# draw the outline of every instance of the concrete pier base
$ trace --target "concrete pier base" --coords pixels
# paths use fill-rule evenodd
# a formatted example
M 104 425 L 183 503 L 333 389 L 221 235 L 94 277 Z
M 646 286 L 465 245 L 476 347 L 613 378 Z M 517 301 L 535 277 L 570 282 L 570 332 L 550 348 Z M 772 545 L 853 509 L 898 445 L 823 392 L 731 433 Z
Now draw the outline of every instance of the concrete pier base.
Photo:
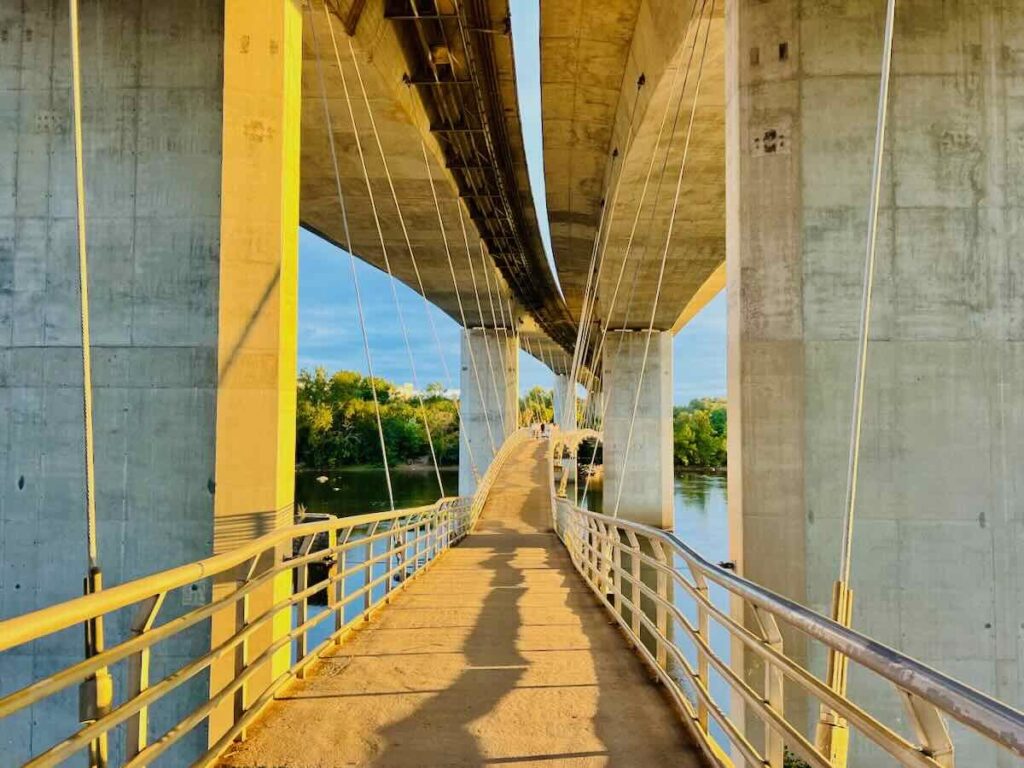
M 518 428 L 518 337 L 500 329 L 473 328 L 462 331 L 461 341 L 459 491 L 461 495 L 471 494 L 476 488 L 474 469 L 480 478 L 485 473 L 496 451 L 500 449 L 506 437 Z
M 604 423 L 604 466 L 603 509 L 606 514 L 612 514 L 621 490 L 618 513 L 620 517 L 665 529 L 672 528 L 673 497 L 672 492 L 672 334 L 667 332 L 653 332 L 648 346 L 647 332 L 610 332 L 605 348 L 602 379 L 607 404 Z M 630 441 L 629 434 L 635 406 L 636 414 Z M 641 380 L 645 348 L 647 352 L 646 366 Z

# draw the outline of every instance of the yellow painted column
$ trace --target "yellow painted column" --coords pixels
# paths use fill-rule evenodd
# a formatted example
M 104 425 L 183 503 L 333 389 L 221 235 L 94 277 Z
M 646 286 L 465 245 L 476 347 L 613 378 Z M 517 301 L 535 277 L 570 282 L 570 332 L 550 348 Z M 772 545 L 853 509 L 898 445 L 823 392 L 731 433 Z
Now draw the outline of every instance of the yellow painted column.
M 292 522 L 294 489 L 298 229 L 302 19 L 301 6 L 297 0 L 225 0 L 221 226 L 214 550 L 219 553 Z M 290 649 L 286 644 L 245 686 L 244 707 L 254 701 L 272 680 L 288 669 Z M 273 639 L 283 637 L 291 623 L 287 610 L 254 636 L 244 649 L 249 659 L 259 656 Z M 249 617 L 258 616 L 268 605 L 291 594 L 291 577 L 284 573 L 270 588 L 254 594 L 247 608 Z M 234 723 L 236 703 L 229 697 L 210 718 L 209 742 L 213 744 Z M 211 668 L 211 695 L 233 680 L 237 659 L 231 656 Z M 211 637 L 214 645 L 231 635 L 241 617 L 234 610 L 216 616 Z M 214 599 L 233 587 L 233 583 L 214 584 Z M 278 561 L 287 553 L 279 550 L 272 554 Z M 260 565 L 260 570 L 271 565 L 269 556 Z

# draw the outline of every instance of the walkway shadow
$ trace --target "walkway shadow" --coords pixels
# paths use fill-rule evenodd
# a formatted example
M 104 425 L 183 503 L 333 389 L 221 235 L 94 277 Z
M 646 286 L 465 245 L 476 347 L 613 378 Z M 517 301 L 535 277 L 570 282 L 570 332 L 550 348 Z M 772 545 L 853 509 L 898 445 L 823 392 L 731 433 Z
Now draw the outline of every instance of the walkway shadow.
M 520 599 L 525 589 L 523 572 L 511 564 L 527 536 L 509 530 L 490 527 L 488 534 L 470 537 L 461 546 L 465 548 L 485 548 L 493 551 L 479 566 L 491 572 L 490 587 L 474 626 L 463 644 L 466 667 L 453 685 L 426 701 L 407 717 L 386 728 L 383 733 L 389 747 L 373 762 L 380 767 L 407 766 L 481 765 L 486 762 L 476 739 L 469 729 L 470 724 L 493 710 L 501 698 L 516 687 L 527 667 L 527 660 L 515 649 L 521 624 Z

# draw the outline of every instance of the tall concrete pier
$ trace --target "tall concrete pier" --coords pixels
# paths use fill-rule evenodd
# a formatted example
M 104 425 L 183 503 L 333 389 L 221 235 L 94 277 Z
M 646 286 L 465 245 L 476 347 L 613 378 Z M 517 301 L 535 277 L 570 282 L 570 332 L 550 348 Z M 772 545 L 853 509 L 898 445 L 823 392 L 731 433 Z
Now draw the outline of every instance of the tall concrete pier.
M 460 431 L 459 494 L 472 493 L 476 486 L 473 469 L 482 477 L 505 438 L 518 428 L 518 338 L 504 329 L 472 328 L 462 332 L 460 391 L 461 414 Z
M 603 487 L 604 509 L 611 515 L 618 501 L 618 514 L 624 518 L 666 529 L 672 528 L 672 333 L 655 331 L 648 343 L 647 332 L 617 331 L 609 334 L 603 360 L 602 383 L 607 400 L 603 433 L 603 457 L 605 477 Z
M 291 520 L 294 449 L 295 314 L 301 18 L 298 5 L 278 2 L 126 3 L 84 2 L 80 18 L 84 152 L 90 274 L 99 556 L 108 585 L 210 555 Z M 86 567 L 82 397 L 67 3 L 43 2 L 4 11 L 0 66 L 0 192 L 0 432 L 3 442 L 0 499 L 0 616 L 8 617 L 75 597 Z M 74 724 L 73 689 L 22 721 L 4 723 L 3 759 L 19 762 Z M 5 690 L 28 683 L 35 672 L 81 659 L 82 633 L 66 632 L 56 641 L 5 653 L 0 665 Z M 183 712 L 208 698 L 210 681 L 201 676 L 174 693 L 175 704 L 152 711 L 152 730 L 161 734 Z M 210 644 L 210 633 L 198 626 L 187 643 L 175 641 L 154 650 L 154 675 L 178 667 Z M 166 596 L 160 620 L 211 600 L 209 584 Z M 107 623 L 108 640 L 123 637 L 128 625 Z M 205 747 L 202 729 L 192 734 L 196 754 Z M 233 624 L 233 616 L 214 625 L 214 635 Z
M 1021 586 L 1024 580 L 1021 462 L 1024 456 L 1024 309 L 1022 301 L 1020 130 L 1024 109 L 1014 95 L 1022 64 L 1021 3 L 899 4 L 892 81 L 853 558 L 854 627 L 1004 700 L 1024 700 Z M 826 613 L 837 577 L 881 52 L 883 2 L 733 2 L 727 10 L 727 87 L 729 350 L 729 490 L 733 549 L 745 575 Z M 957 764 L 1009 766 L 1014 758 L 967 739 L 957 753 Z M 901 717 L 897 697 L 879 687 L 867 699 L 886 715 Z M 876 754 L 857 741 L 852 764 L 873 764 Z M 850 689 L 860 696 L 871 683 L 855 668 Z

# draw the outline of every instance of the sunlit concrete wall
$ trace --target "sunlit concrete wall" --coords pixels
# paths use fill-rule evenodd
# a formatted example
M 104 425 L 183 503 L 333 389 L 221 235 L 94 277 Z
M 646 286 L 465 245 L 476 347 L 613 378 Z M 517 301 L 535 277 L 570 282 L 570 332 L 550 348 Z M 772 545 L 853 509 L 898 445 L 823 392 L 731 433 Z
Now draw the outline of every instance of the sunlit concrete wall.
M 291 494 L 294 439 L 294 293 L 297 182 L 283 183 L 282 164 L 297 170 L 299 50 L 293 49 L 294 75 L 287 75 L 284 15 L 301 23 L 297 3 L 133 2 L 83 2 L 80 19 L 95 411 L 99 552 L 107 586 L 212 554 L 215 538 L 237 542 L 278 523 L 274 513 Z M 77 596 L 86 566 L 82 402 L 67 2 L 7 3 L 0 12 L 0 561 L 0 617 L 10 617 Z M 77 727 L 77 689 L 72 689 L 0 724 L 0 762 L 19 763 Z M 76 629 L 0 656 L 0 690 L 6 693 L 82 658 L 83 633 Z M 208 696 L 210 681 L 201 674 L 150 712 L 151 736 L 156 737 Z M 153 681 L 209 648 L 210 634 L 205 624 L 178 641 L 158 645 L 153 657 Z M 210 600 L 210 583 L 167 595 L 160 620 Z M 172 758 L 184 765 L 207 741 L 200 728 Z M 107 622 L 108 644 L 126 636 L 129 615 Z M 283 93 L 297 91 L 290 118 Z
M 1017 93 L 1024 70 L 1024 3 L 934 3 L 899 2 L 866 399 L 853 569 L 854 627 L 1010 703 L 1024 700 L 1024 607 L 1024 487 L 1019 470 L 1024 454 L 1024 278 L 1022 230 L 1024 110 Z M 745 575 L 826 613 L 838 565 L 882 35 L 884 2 L 733 1 L 727 8 L 727 76 L 730 510 L 734 551 Z M 850 689 L 875 711 L 903 722 L 897 697 L 854 670 Z M 958 765 L 1010 765 L 1010 758 L 968 739 L 958 752 Z M 880 765 L 885 759 L 858 742 L 853 765 Z M 810 655 L 814 669 L 823 670 L 822 654 Z

